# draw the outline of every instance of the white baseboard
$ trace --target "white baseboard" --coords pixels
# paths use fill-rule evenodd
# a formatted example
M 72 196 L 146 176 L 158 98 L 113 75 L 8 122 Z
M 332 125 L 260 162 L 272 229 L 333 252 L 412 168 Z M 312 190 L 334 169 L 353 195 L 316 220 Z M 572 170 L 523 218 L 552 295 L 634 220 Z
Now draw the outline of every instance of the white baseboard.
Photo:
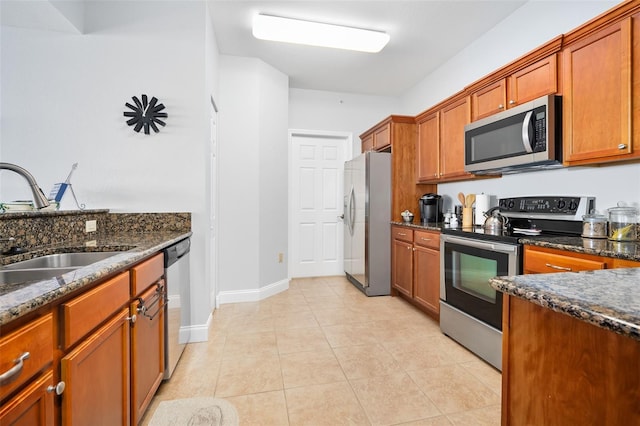
M 188 334 L 189 338 L 189 343 L 202 342 L 208 341 L 209 328 L 213 319 L 213 312 L 209 315 L 205 324 L 198 325 L 194 325 L 187 327 L 181 327 L 180 331 L 181 335 L 183 334 Z
M 253 290 L 223 291 L 220 292 L 217 297 L 217 306 L 228 303 L 251 302 L 259 301 L 284 291 L 288 289 L 290 280 L 288 277 L 287 279 Z

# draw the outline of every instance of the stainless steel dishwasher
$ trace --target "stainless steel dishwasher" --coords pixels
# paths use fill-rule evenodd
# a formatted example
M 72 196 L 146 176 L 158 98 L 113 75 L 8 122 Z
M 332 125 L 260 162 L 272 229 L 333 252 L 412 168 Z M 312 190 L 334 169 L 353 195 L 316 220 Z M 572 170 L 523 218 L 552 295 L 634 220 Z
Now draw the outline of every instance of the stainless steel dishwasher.
M 165 274 L 167 285 L 167 296 L 165 318 L 165 367 L 164 380 L 170 378 L 184 349 L 190 338 L 189 326 L 190 288 L 190 264 L 189 260 L 190 246 L 190 237 L 164 249 L 164 256 Z

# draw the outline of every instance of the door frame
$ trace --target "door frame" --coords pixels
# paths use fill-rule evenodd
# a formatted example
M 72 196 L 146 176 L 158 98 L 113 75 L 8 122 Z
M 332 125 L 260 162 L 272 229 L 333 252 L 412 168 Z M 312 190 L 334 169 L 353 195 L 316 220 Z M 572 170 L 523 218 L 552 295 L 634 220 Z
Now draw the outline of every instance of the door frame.
M 343 148 L 345 161 L 350 161 L 353 157 L 353 134 L 349 132 L 297 129 L 288 129 L 288 183 L 288 226 L 287 275 L 290 280 L 292 277 L 292 262 L 293 256 L 291 248 L 293 247 L 293 240 L 294 224 L 292 219 L 294 215 L 294 207 L 292 202 L 293 198 L 293 191 L 292 176 L 294 175 L 293 164 L 293 138 L 296 136 L 328 137 L 344 139 L 345 141 Z

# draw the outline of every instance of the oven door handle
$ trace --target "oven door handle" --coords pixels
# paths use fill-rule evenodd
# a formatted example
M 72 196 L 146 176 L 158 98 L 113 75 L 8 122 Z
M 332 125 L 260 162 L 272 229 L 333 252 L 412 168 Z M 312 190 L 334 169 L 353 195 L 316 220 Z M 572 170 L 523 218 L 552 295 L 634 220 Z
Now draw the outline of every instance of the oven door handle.
M 463 238 L 459 238 L 448 236 L 443 236 L 442 238 L 443 244 L 446 244 L 447 242 L 454 243 L 480 249 L 489 250 L 506 253 L 518 253 L 518 245 L 502 244 L 497 244 L 489 242 L 483 241 L 479 241 Z

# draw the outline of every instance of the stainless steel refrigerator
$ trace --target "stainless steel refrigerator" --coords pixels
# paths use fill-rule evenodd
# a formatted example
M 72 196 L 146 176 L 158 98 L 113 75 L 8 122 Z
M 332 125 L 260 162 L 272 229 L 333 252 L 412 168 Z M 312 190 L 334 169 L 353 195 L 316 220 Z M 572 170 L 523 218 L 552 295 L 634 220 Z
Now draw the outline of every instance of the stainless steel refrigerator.
M 343 219 L 345 227 L 344 234 L 344 267 L 347 278 L 368 296 L 390 295 L 390 257 L 391 183 L 391 153 L 367 152 L 345 163 L 344 176 L 344 208 Z

